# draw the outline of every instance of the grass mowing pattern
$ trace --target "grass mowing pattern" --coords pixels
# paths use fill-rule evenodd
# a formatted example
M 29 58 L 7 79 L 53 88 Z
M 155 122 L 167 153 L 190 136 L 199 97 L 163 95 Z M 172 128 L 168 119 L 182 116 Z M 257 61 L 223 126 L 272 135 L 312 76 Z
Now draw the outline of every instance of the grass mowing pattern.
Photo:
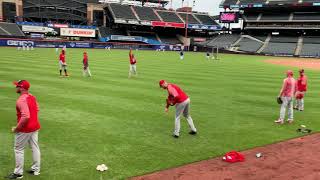
M 320 129 L 320 118 L 318 93 L 319 89 L 319 72 L 306 70 L 309 80 L 309 90 L 305 100 L 306 104 L 305 112 L 295 112 L 295 124 L 279 126 L 272 123 L 278 117 L 280 109 L 275 100 L 280 88 L 286 67 L 267 64 L 261 61 L 271 57 L 264 57 L 233 55 L 220 55 L 220 62 L 206 61 L 204 53 L 185 53 L 185 60 L 180 62 L 178 52 L 168 52 L 140 51 L 134 52 L 138 60 L 137 69 L 139 74 L 137 78 L 128 79 L 128 51 L 116 50 L 109 52 L 102 50 L 88 50 L 90 68 L 93 78 L 82 78 L 82 49 L 67 49 L 67 61 L 71 78 L 59 78 L 57 56 L 54 49 L 37 49 L 33 51 L 18 51 L 13 48 L 1 48 L 0 67 L 0 124 L 0 140 L 1 144 L 0 155 L 0 176 L 4 177 L 14 169 L 13 136 L 9 130 L 16 124 L 15 109 L 15 102 L 18 97 L 12 84 L 12 80 L 25 79 L 31 81 L 31 93 L 37 97 L 40 105 L 40 119 L 42 127 L 39 135 L 42 158 L 42 168 L 40 177 L 32 177 L 26 174 L 24 179 L 66 180 L 111 179 L 124 179 L 128 177 L 177 166 L 221 155 L 230 150 L 242 150 L 300 136 L 294 131 L 301 123 L 316 131 Z M 171 137 L 174 124 L 174 107 L 167 116 L 164 112 L 165 99 L 168 94 L 159 88 L 158 82 L 161 78 L 180 85 L 191 98 L 191 111 L 194 122 L 199 132 L 197 136 L 190 136 L 186 121 L 182 119 L 181 137 L 177 140 Z M 95 169 L 96 165 L 104 163 L 110 168 L 106 173 L 98 173 Z M 29 169 L 31 162 L 31 154 L 28 148 L 25 157 L 25 170 Z

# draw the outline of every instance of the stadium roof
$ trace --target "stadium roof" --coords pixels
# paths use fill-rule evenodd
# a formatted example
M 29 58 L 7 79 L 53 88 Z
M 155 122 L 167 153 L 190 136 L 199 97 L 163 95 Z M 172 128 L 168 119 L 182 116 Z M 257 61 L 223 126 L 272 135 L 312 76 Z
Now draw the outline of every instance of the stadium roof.
M 320 1 L 318 0 L 223 0 L 220 5 L 221 8 L 227 7 L 234 8 L 251 8 L 249 7 L 258 8 L 272 6 L 283 6 L 287 5 L 302 6 L 320 6 Z

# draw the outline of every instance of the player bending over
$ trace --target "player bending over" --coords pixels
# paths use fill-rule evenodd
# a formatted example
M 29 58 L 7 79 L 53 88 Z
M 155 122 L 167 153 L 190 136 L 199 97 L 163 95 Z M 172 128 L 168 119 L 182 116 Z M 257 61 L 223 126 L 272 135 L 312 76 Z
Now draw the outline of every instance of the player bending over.
M 197 131 L 193 123 L 193 121 L 189 113 L 190 109 L 190 99 L 187 95 L 181 88 L 174 84 L 168 83 L 164 80 L 160 80 L 159 84 L 161 88 L 162 88 L 168 91 L 168 95 L 167 102 L 165 109 L 165 112 L 168 112 L 168 108 L 171 106 L 175 105 L 176 110 L 175 119 L 175 127 L 173 135 L 173 137 L 178 138 L 180 134 L 180 118 L 182 113 L 185 118 L 186 118 L 188 123 L 191 130 L 189 134 L 193 135 L 197 135 Z

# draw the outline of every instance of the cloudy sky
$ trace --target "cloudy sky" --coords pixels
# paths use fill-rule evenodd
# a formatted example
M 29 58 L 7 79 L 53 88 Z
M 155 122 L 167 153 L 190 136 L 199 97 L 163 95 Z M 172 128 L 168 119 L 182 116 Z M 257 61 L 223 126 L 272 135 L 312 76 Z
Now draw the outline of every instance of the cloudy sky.
M 222 0 L 195 0 L 195 1 L 195 5 L 193 10 L 201 12 L 209 12 L 211 16 L 212 15 L 218 15 L 221 10 L 220 8 L 219 10 L 219 4 L 220 4 Z M 172 5 L 174 9 L 181 7 L 182 7 L 182 0 L 172 0 Z M 193 2 L 194 0 L 184 0 L 184 6 L 186 6 L 189 4 L 190 8 L 193 4 Z M 171 3 L 169 3 L 169 8 L 171 5 Z

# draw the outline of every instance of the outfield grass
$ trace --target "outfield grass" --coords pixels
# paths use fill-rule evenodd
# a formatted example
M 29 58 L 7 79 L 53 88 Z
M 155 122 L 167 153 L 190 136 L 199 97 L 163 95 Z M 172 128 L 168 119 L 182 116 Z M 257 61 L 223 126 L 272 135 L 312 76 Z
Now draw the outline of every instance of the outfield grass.
M 315 131 L 319 131 L 320 103 L 318 93 L 320 89 L 319 72 L 306 70 L 309 80 L 309 91 L 306 98 L 306 111 L 295 113 L 295 124 L 278 126 L 272 122 L 278 118 L 279 108 L 275 99 L 280 89 L 286 67 L 267 64 L 261 61 L 270 57 L 231 55 L 220 55 L 220 62 L 206 61 L 204 53 L 185 53 L 185 60 L 180 62 L 178 52 L 168 52 L 140 51 L 134 52 L 138 60 L 137 69 L 139 74 L 137 78 L 128 79 L 128 51 L 114 50 L 107 52 L 103 50 L 88 50 L 90 69 L 94 77 L 88 78 L 82 77 L 81 60 L 83 49 L 67 49 L 67 60 L 71 77 L 67 78 L 59 78 L 57 55 L 54 49 L 37 49 L 33 51 L 18 51 L 13 48 L 1 48 L 0 67 L 0 144 L 0 178 L 13 171 L 14 165 L 13 143 L 14 137 L 10 130 L 16 124 L 15 109 L 15 102 L 18 96 L 12 84 L 12 80 L 27 79 L 31 84 L 31 93 L 37 97 L 40 105 L 40 119 L 42 127 L 39 136 L 42 155 L 42 168 L 40 177 L 32 177 L 26 174 L 24 179 L 61 180 L 122 179 L 218 156 L 230 150 L 241 150 L 264 145 L 299 136 L 294 130 L 303 123 Z M 158 82 L 161 78 L 180 85 L 191 98 L 191 113 L 199 133 L 197 136 L 190 136 L 186 121 L 182 119 L 181 137 L 177 140 L 171 137 L 174 124 L 174 108 L 170 109 L 168 116 L 164 112 L 166 92 L 159 88 Z M 100 173 L 95 170 L 96 164 L 105 163 L 109 168 L 108 172 Z M 28 148 L 25 158 L 25 168 L 28 169 L 31 162 L 31 154 Z

